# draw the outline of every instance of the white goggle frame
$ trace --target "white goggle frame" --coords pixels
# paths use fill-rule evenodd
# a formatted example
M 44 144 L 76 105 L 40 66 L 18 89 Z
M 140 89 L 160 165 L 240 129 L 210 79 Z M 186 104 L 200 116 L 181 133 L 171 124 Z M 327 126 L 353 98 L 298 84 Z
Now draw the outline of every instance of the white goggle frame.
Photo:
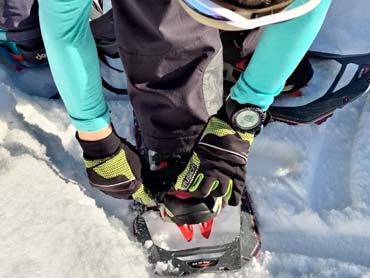
M 202 16 L 207 18 L 212 21 L 219 21 L 224 25 L 228 25 L 232 28 L 244 30 L 253 29 L 263 26 L 277 23 L 289 20 L 303 15 L 311 11 L 319 4 L 321 0 L 298 0 L 302 2 L 302 5 L 289 9 L 284 9 L 276 13 L 259 15 L 258 11 L 268 11 L 270 8 L 262 9 L 250 9 L 249 13 L 247 8 L 239 8 L 243 15 L 242 15 L 227 8 L 227 3 L 225 6 L 214 3 L 223 1 L 199 0 L 179 0 L 182 5 L 185 5 L 194 12 L 198 13 Z M 280 6 L 278 4 L 274 6 Z

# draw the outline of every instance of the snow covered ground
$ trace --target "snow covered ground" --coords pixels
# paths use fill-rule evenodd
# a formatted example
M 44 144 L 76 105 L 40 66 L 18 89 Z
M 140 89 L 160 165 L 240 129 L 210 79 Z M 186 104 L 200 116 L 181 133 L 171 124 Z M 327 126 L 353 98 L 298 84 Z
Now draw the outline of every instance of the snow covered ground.
M 128 207 L 130 202 L 115 200 L 102 194 L 88 185 L 81 159 L 81 152 L 74 139 L 74 130 L 60 101 L 28 95 L 26 82 L 40 86 L 41 94 L 48 94 L 38 81 L 44 78 L 40 74 L 21 79 L 22 73 L 15 74 L 0 65 L 0 274 L 0 278 L 67 277 L 117 278 L 126 277 L 156 277 L 146 259 L 147 254 L 144 248 L 132 239 L 132 220 L 134 216 Z M 320 126 L 312 125 L 291 126 L 281 123 L 271 123 L 258 138 L 253 145 L 248 168 L 248 185 L 255 202 L 263 246 L 263 256 L 236 273 L 198 275 L 205 277 L 370 277 L 370 96 L 364 96 L 357 101 L 336 112 L 334 116 Z M 109 101 L 118 132 L 133 142 L 131 109 L 126 97 Z

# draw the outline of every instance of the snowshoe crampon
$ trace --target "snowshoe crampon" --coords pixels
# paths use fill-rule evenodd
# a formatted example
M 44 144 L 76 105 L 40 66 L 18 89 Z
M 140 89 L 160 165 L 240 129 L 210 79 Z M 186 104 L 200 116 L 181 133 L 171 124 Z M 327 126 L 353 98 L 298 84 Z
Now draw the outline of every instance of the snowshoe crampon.
M 163 221 L 160 215 L 158 208 L 151 208 L 141 212 L 134 221 L 134 233 L 137 240 L 142 243 L 149 253 L 149 260 L 155 267 L 155 271 L 161 275 L 170 276 L 181 276 L 195 273 L 214 272 L 239 269 L 254 257 L 258 255 L 261 247 L 261 243 L 255 219 L 250 203 L 250 199 L 245 195 L 242 202 L 241 206 L 235 207 L 225 207 L 216 218 L 211 220 L 207 219 L 206 223 L 198 224 L 190 224 L 189 227 L 185 227 L 185 235 L 179 226 L 172 222 Z

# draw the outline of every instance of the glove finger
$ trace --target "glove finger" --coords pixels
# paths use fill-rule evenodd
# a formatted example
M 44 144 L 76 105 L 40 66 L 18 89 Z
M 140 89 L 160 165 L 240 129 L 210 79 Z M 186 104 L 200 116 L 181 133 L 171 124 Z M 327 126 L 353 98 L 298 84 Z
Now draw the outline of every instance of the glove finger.
M 203 161 L 202 162 L 202 163 L 200 171 L 206 174 L 206 175 L 213 176 L 218 179 L 220 179 L 221 183 L 225 184 L 226 189 L 224 189 L 224 193 L 227 189 L 227 186 L 229 182 L 227 178 L 225 181 L 225 177 L 230 177 L 231 179 L 235 179 L 244 180 L 246 175 L 246 168 L 244 165 L 240 165 L 230 164 L 224 161 L 220 160 L 211 160 L 207 159 Z
M 204 176 L 204 177 L 199 185 L 196 189 L 194 187 L 192 191 L 190 190 L 188 191 L 192 193 L 193 197 L 198 198 L 202 198 L 206 197 L 211 194 L 211 192 L 217 188 L 219 184 L 219 181 L 213 177 L 209 176 Z
M 213 175 L 211 176 L 219 181 L 219 185 L 215 188 L 212 190 L 211 195 L 215 197 L 225 197 L 232 188 L 233 184 L 232 180 L 230 177 L 219 172 L 217 173 L 219 174 Z
M 245 171 L 245 167 L 236 165 L 230 165 L 221 161 L 206 161 L 202 166 L 206 169 L 202 169 L 202 171 L 205 175 L 210 176 L 219 181 L 218 187 L 213 189 L 211 195 L 215 197 L 225 197 L 228 193 L 230 196 L 230 193 L 233 189 L 234 184 L 233 180 L 237 180 L 243 184 L 244 182 L 246 172 Z
M 235 174 L 233 176 L 234 180 L 235 179 L 243 180 L 244 182 L 247 173 L 246 168 L 246 166 L 238 166 L 234 168 Z
M 216 197 L 225 197 L 232 189 L 233 184 L 232 179 L 236 175 L 236 171 L 238 168 L 240 173 L 242 173 L 241 169 L 244 169 L 244 167 L 237 166 L 233 166 L 221 161 L 206 160 L 201 166 L 201 169 L 199 169 L 205 176 L 212 180 L 217 181 L 207 186 L 207 188 L 202 190 L 210 190 L 210 195 Z M 246 175 L 241 175 L 241 177 L 236 177 L 240 179 Z M 197 187 L 203 187 L 204 185 L 202 184 Z
M 233 189 L 229 197 L 228 195 L 226 199 L 228 205 L 232 206 L 236 206 L 240 204 L 241 199 L 244 189 L 245 184 L 239 181 L 235 180 L 233 182 L 234 184 Z

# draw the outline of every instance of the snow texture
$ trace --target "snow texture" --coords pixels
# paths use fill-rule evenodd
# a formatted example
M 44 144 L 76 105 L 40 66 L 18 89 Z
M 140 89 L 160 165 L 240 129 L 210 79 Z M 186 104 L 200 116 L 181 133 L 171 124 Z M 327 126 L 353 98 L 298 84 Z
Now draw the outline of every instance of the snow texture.
M 129 209 L 130 202 L 113 199 L 90 187 L 87 180 L 81 157 L 81 151 L 74 138 L 74 130 L 60 100 L 50 100 L 46 98 L 56 93 L 49 71 L 41 69 L 17 72 L 0 64 L 0 278 L 81 278 L 124 278 L 158 277 L 154 272 L 160 273 L 166 270 L 171 264 L 160 263 L 153 267 L 147 263 L 147 250 L 154 242 L 147 242 L 144 247 L 135 242 L 132 233 L 132 221 L 136 215 Z M 248 167 L 247 186 L 253 198 L 261 235 L 263 252 L 261 256 L 239 271 L 231 273 L 198 275 L 197 277 L 241 277 L 256 278 L 279 277 L 283 278 L 310 277 L 370 277 L 370 96 L 366 95 L 339 110 L 325 124 L 292 126 L 281 123 L 273 123 L 266 127 L 252 146 Z M 133 143 L 132 120 L 132 110 L 127 97 L 117 97 L 107 94 L 117 132 Z M 185 248 L 187 243 L 178 241 L 179 233 L 162 228 L 155 231 L 157 241 L 164 243 L 175 249 L 181 243 Z M 320 78 L 324 80 L 336 72 L 335 65 L 324 64 L 320 69 L 323 74 Z M 365 43 L 357 37 L 351 43 L 350 53 L 365 49 Z M 230 228 L 229 219 L 218 218 L 215 224 L 221 233 Z M 294 102 L 305 102 L 312 96 L 306 93 L 302 98 L 281 101 L 287 106 Z M 341 42 L 346 38 L 338 36 L 338 43 L 344 47 L 350 46 Z M 205 239 L 196 236 L 195 242 L 207 243 Z M 336 2 L 348 2 L 344 0 L 335 0 L 332 9 L 338 9 Z M 367 0 L 357 0 L 355 7 L 361 2 L 366 6 Z M 211 237 L 217 238 L 219 231 L 215 230 Z M 319 43 L 324 48 L 328 46 L 323 43 Z M 363 13 L 368 13 L 367 9 L 362 9 Z
M 369 0 L 357 0 L 353 1 L 343 0 L 332 0 L 328 15 L 320 32 L 311 49 L 311 50 L 315 51 L 338 54 L 344 55 L 363 54 L 369 53 L 370 45 L 370 40 L 367 38 L 370 31 L 370 26 L 369 22 L 370 18 L 370 14 L 368 10 L 369 4 Z
M 144 247 L 135 242 L 132 235 L 132 221 L 135 215 L 129 210 L 129 202 L 112 199 L 93 189 L 88 184 L 81 159 L 81 152 L 74 139 L 74 132 L 61 101 L 26 95 L 21 81 L 15 82 L 8 77 L 10 73 L 17 77 L 11 70 L 0 66 L 0 218 L 2 224 L 0 230 L 0 277 L 155 277 L 154 270 L 147 262 L 146 249 L 154 243 L 148 242 Z M 370 277 L 370 154 L 370 97 L 364 96 L 357 101 L 336 112 L 334 116 L 322 125 L 308 125 L 292 126 L 281 123 L 271 123 L 253 144 L 248 167 L 248 186 L 255 203 L 263 245 L 263 253 L 260 258 L 236 273 L 198 275 L 203 277 Z M 131 108 L 126 97 L 109 102 L 118 133 L 133 141 Z M 170 237 L 175 243 L 180 236 L 177 230 L 171 231 L 161 228 L 158 237 Z M 170 265 L 161 264 L 154 266 L 157 273 L 163 271 Z M 227 220 L 215 222 L 216 227 L 229 227 Z

